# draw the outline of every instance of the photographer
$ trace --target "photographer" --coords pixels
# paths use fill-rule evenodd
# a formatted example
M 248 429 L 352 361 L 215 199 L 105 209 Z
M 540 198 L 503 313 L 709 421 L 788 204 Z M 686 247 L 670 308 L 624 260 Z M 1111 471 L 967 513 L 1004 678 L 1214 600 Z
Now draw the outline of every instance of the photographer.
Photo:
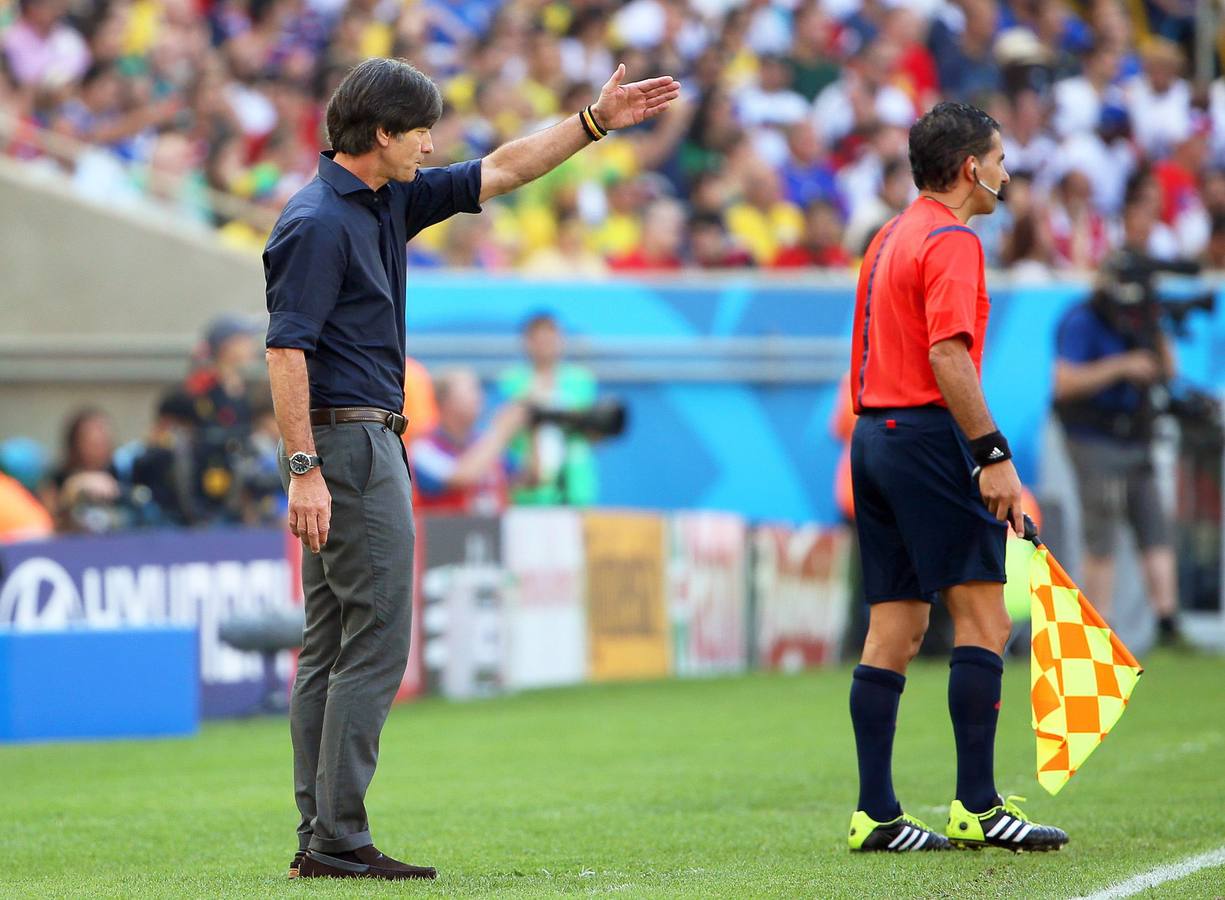
M 528 424 L 528 410 L 522 403 L 511 403 L 498 410 L 486 431 L 478 435 L 475 428 L 484 404 L 483 392 L 477 375 L 471 369 L 457 368 L 444 371 L 434 381 L 439 414 L 438 426 L 412 443 L 409 450 L 415 492 L 414 508 L 420 511 L 477 514 L 499 513 L 506 508 L 509 485 L 508 470 L 504 460 L 508 445 Z
M 206 428 L 250 429 L 253 418 L 246 375 L 258 358 L 256 338 L 263 331 L 256 323 L 238 315 L 222 315 L 210 323 L 197 354 L 197 365 L 184 384 L 185 393 L 192 398 L 199 425 Z
M 1065 429 L 1070 459 L 1078 481 L 1085 552 L 1081 587 L 1104 615 L 1109 615 L 1114 585 L 1114 525 L 1123 518 L 1131 528 L 1139 548 L 1148 597 L 1158 620 L 1160 642 L 1171 646 L 1181 642 L 1177 621 L 1177 574 L 1170 519 L 1159 496 L 1152 459 L 1153 424 L 1157 416 L 1167 411 L 1162 401 L 1177 370 L 1171 342 L 1162 329 L 1161 318 L 1166 312 L 1151 282 L 1157 271 L 1187 267 L 1157 263 L 1145 255 L 1154 215 L 1144 194 L 1130 197 L 1124 211 L 1125 247 L 1107 261 L 1104 276 L 1088 301 L 1070 309 L 1058 327 L 1054 390 L 1055 407 Z
M 268 517 L 252 510 L 266 499 L 278 495 L 279 476 L 271 479 L 260 463 L 260 455 L 252 440 L 254 417 L 251 389 L 247 377 L 258 356 L 256 337 L 261 331 L 255 322 L 240 315 L 221 315 L 209 325 L 197 354 L 196 366 L 184 383 L 183 391 L 191 402 L 194 422 L 191 430 L 192 490 L 183 509 L 187 523 L 195 526 L 260 521 Z
M 194 452 L 196 421 L 193 398 L 175 389 L 165 393 L 159 400 L 152 423 L 144 440 L 130 445 L 131 460 L 130 475 L 133 484 L 148 489 L 158 524 L 180 526 L 191 524 L 195 507 L 195 465 Z
M 510 455 L 518 469 L 527 469 L 529 460 L 534 460 L 535 479 L 526 481 L 512 492 L 512 502 L 518 505 L 591 505 L 598 500 L 597 472 L 589 434 L 583 430 L 563 428 L 557 421 L 534 421 L 532 429 L 511 444 Z M 508 400 L 526 402 L 542 409 L 574 411 L 589 409 L 596 403 L 597 384 L 591 372 L 580 366 L 563 362 L 564 338 L 556 319 L 546 311 L 528 317 L 522 328 L 523 346 L 529 361 L 505 371 L 499 382 L 501 393 Z

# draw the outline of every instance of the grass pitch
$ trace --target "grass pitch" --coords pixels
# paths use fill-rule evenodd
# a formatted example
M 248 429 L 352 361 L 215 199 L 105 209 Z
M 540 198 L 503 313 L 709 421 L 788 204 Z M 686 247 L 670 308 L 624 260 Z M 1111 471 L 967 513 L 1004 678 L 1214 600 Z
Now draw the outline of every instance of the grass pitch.
M 295 845 L 288 728 L 280 718 L 208 725 L 195 739 L 1 747 L 0 895 L 28 897 L 289 897 L 614 895 L 628 897 L 1066 897 L 1089 894 L 1147 870 L 1225 845 L 1222 810 L 1225 793 L 1225 659 L 1154 655 L 1123 719 L 1105 744 L 1056 799 L 1036 786 L 1027 697 L 1027 664 L 1009 662 L 997 758 L 1000 790 L 1028 795 L 1033 817 L 1066 827 L 1073 841 L 1061 854 L 1014 855 L 999 851 L 851 856 L 843 834 L 856 798 L 855 766 L 847 707 L 849 670 L 575 688 L 463 704 L 431 700 L 394 709 L 384 734 L 381 765 L 367 801 L 377 844 L 389 854 L 440 868 L 435 883 L 287 882 L 284 873 Z M 953 743 L 945 705 L 947 665 L 926 663 L 913 667 L 903 702 L 894 764 L 899 795 L 908 810 L 935 825 L 943 820 L 954 782 Z M 1225 866 L 1160 886 L 1151 897 L 1225 897 Z

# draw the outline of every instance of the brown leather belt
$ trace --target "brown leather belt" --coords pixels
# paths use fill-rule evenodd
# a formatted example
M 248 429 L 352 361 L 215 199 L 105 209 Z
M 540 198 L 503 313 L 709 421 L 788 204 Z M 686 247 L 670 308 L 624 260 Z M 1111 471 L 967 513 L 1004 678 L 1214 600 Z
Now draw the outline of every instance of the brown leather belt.
M 310 410 L 310 420 L 312 425 L 332 425 L 359 422 L 369 422 L 384 425 L 398 435 L 403 435 L 407 427 L 408 421 L 406 417 L 400 414 L 372 407 L 338 407 L 334 408 L 315 408 Z

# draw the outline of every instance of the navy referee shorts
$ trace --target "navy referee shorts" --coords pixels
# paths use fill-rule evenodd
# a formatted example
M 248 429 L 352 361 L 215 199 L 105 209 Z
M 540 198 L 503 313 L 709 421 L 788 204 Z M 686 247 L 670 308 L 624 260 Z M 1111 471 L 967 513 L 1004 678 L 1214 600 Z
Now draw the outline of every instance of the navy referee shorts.
M 867 603 L 919 598 L 934 603 L 942 589 L 972 581 L 1005 582 L 1006 525 L 995 519 L 985 506 L 971 475 L 974 465 L 966 439 L 949 412 L 938 406 L 866 411 L 856 422 L 851 445 L 853 496 Z

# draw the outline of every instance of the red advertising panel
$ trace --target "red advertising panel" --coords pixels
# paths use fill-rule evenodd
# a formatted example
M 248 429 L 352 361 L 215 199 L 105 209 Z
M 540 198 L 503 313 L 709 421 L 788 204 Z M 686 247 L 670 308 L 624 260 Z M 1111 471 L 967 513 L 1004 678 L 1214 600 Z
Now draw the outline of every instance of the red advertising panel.
M 746 525 L 739 516 L 721 513 L 697 512 L 676 514 L 670 521 L 669 606 L 675 672 L 680 675 L 696 675 L 744 670 L 747 660 L 747 642 Z
M 836 663 L 846 625 L 849 599 L 847 568 L 849 557 L 849 536 L 845 527 L 820 528 L 810 527 L 760 526 L 754 533 L 755 640 L 760 667 L 792 671 L 812 666 Z

